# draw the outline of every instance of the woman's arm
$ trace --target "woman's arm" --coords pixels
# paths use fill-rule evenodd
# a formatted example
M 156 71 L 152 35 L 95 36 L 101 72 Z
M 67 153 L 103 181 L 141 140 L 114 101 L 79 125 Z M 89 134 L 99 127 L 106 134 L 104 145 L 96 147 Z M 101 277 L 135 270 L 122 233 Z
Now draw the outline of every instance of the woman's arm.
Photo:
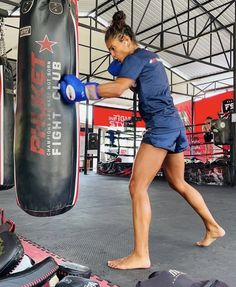
M 114 81 L 109 83 L 103 84 L 99 84 L 96 82 L 88 82 L 84 83 L 78 78 L 74 75 L 67 74 L 63 76 L 60 82 L 60 92 L 63 98 L 67 103 L 72 104 L 79 101 L 90 100 L 97 100 L 101 98 L 111 98 L 120 97 L 123 92 L 131 87 L 135 84 L 135 81 L 129 78 L 118 78 Z
M 117 78 L 116 80 L 109 83 L 104 84 L 100 84 L 98 87 L 98 92 L 100 97 L 108 98 L 119 97 L 120 97 L 123 92 L 128 89 L 135 85 L 135 81 L 129 78 Z

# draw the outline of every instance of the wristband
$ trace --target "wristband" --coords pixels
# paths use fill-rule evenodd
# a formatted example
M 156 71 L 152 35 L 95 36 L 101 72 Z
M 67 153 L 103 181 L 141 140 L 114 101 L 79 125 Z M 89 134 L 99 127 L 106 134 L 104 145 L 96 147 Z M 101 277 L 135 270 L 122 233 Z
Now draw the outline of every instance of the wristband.
M 95 82 L 87 82 L 85 85 L 85 92 L 88 99 L 89 100 L 96 100 L 101 99 L 100 94 L 99 96 L 98 88 L 99 84 Z

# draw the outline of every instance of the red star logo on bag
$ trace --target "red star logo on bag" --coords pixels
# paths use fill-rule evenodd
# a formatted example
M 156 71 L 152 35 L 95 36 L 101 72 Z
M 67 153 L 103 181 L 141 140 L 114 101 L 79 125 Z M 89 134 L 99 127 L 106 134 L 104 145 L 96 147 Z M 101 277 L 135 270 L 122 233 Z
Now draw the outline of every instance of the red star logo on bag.
M 36 41 L 36 43 L 40 45 L 40 49 L 39 51 L 40 53 L 44 51 L 44 50 L 48 50 L 51 53 L 53 53 L 53 51 L 52 47 L 56 44 L 57 44 L 57 42 L 51 41 L 49 40 L 47 35 L 45 35 L 43 40 L 41 41 Z

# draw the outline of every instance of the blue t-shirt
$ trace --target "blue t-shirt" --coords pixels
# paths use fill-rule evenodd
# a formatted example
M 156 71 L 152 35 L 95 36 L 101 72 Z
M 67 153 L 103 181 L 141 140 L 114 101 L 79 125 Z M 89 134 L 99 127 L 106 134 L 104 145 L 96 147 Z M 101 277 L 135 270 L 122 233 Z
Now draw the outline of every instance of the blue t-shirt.
M 154 128 L 166 130 L 167 129 L 177 129 L 184 126 L 180 118 L 177 110 L 174 105 L 172 96 L 170 92 L 168 80 L 163 63 L 160 60 L 158 55 L 150 51 L 139 48 L 132 54 L 127 56 L 123 62 L 119 77 L 123 77 L 133 79 L 136 83 L 137 87 L 136 87 L 139 99 L 139 112 L 146 124 L 146 128 Z

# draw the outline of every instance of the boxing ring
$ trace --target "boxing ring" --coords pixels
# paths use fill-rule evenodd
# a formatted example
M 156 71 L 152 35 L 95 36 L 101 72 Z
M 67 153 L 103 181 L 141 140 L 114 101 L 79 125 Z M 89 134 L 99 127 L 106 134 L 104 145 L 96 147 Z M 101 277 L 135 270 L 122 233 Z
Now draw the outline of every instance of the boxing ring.
M 229 114 L 226 114 L 226 116 L 222 118 L 212 120 L 212 125 L 210 129 L 207 133 L 202 129 L 206 123 L 202 123 L 194 125 L 185 125 L 187 138 L 189 143 L 189 148 L 184 152 L 185 162 L 185 179 L 190 182 L 198 184 L 215 185 L 230 185 L 232 181 L 231 168 L 231 163 L 230 159 L 232 138 L 231 139 L 230 121 Z M 119 130 L 116 131 L 108 129 L 105 137 L 110 139 L 110 144 L 106 144 L 106 146 L 111 147 L 115 146 L 117 150 L 116 152 L 105 152 L 109 156 L 109 160 L 97 162 L 97 173 L 101 175 L 120 176 L 130 176 L 132 171 L 132 162 L 123 162 L 122 157 L 124 157 L 120 151 L 120 139 L 127 137 L 126 133 Z M 156 176 L 158 177 L 165 177 L 161 169 Z M 133 134 L 129 134 L 129 139 L 134 139 Z M 99 137 L 98 141 L 98 145 L 101 146 L 101 141 Z M 141 133 L 138 140 L 141 144 Z M 98 133 L 100 137 L 102 133 Z

